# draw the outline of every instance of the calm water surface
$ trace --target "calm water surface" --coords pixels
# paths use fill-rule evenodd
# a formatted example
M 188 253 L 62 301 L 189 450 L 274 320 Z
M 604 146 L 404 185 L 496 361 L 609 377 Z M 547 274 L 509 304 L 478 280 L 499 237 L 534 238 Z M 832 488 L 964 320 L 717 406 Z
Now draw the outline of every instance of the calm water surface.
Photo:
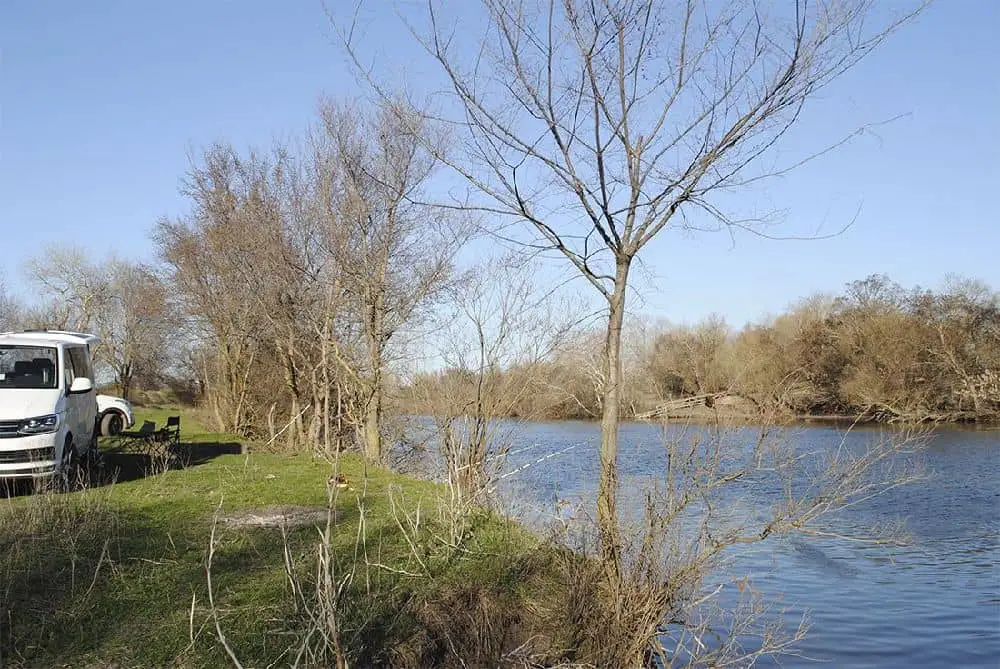
M 755 589 L 777 608 L 783 608 L 785 625 L 795 626 L 807 611 L 810 633 L 797 649 L 801 656 L 782 656 L 778 665 L 762 663 L 757 666 L 810 667 L 1000 667 L 1000 432 L 942 429 L 907 457 L 925 468 L 928 479 L 890 492 L 852 509 L 837 521 L 844 530 L 905 517 L 911 540 L 907 547 L 889 549 L 836 540 L 785 537 L 736 554 L 714 581 L 726 584 L 722 599 L 736 597 L 735 578 L 748 574 Z M 522 450 L 511 455 L 509 470 L 535 462 L 506 480 L 508 495 L 517 512 L 537 522 L 555 509 L 557 499 L 586 503 L 594 498 L 598 473 L 599 426 L 588 423 L 533 423 L 520 427 L 516 441 Z M 630 423 L 622 427 L 620 453 L 623 503 L 635 510 L 642 491 L 664 467 L 663 436 L 658 426 Z M 832 427 L 797 428 L 786 434 L 803 448 L 833 448 L 840 442 L 844 432 Z M 847 436 L 856 446 L 879 435 L 873 431 L 859 430 Z M 564 453 L 535 463 L 541 456 L 566 449 Z

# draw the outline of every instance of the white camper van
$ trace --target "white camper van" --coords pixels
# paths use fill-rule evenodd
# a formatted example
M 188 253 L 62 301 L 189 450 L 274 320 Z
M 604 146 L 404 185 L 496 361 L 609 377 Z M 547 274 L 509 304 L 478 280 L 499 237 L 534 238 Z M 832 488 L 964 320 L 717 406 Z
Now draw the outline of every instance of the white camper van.
M 68 476 L 76 464 L 96 455 L 96 421 L 98 413 L 90 349 L 99 339 L 89 334 L 58 331 L 32 331 L 0 333 L 0 479 L 35 478 L 51 477 L 55 475 Z

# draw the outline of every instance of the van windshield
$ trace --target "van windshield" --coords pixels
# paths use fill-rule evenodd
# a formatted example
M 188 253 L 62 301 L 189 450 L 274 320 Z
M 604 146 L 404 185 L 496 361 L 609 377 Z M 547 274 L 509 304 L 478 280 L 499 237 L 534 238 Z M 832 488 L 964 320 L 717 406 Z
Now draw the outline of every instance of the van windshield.
M 2 345 L 0 349 L 0 388 L 39 389 L 54 389 L 58 387 L 57 378 L 57 349 L 53 347 L 18 346 Z

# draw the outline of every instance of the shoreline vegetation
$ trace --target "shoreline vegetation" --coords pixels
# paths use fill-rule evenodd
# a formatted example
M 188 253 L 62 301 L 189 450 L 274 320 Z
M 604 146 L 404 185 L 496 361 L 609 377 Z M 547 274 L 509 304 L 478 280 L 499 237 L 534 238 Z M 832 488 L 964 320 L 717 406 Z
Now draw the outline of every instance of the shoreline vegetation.
M 921 423 L 932 423 L 938 425 L 973 425 L 992 426 L 1000 423 L 1000 415 L 984 416 L 971 412 L 956 412 L 939 416 L 925 415 L 917 420 L 912 420 L 908 417 L 896 417 L 884 412 L 872 411 L 854 414 L 840 413 L 797 413 L 789 411 L 765 412 L 748 400 L 735 395 L 721 393 L 716 395 L 696 396 L 665 403 L 652 411 L 628 416 L 625 420 L 644 423 L 655 422 L 665 422 L 669 423 L 691 421 L 707 422 L 721 421 L 725 422 L 744 421 L 750 424 L 770 423 L 783 425 L 792 424 L 825 423 L 840 425 L 873 425 Z
M 878 274 L 849 283 L 839 295 L 817 295 L 800 300 L 778 315 L 736 330 L 717 314 L 692 325 L 641 322 L 623 333 L 621 419 L 683 420 L 748 418 L 754 422 L 798 420 L 873 423 L 997 423 L 1000 419 L 1000 294 L 980 281 L 950 277 L 939 288 L 905 288 Z M 546 358 L 485 370 L 488 382 L 512 398 L 502 407 L 504 415 L 526 419 L 592 419 L 602 416 L 602 373 L 598 365 L 602 340 L 598 332 L 581 331 L 562 339 Z M 398 406 L 407 413 L 432 412 L 435 396 L 448 395 L 473 406 L 478 373 L 454 365 L 435 372 L 421 373 L 397 385 Z

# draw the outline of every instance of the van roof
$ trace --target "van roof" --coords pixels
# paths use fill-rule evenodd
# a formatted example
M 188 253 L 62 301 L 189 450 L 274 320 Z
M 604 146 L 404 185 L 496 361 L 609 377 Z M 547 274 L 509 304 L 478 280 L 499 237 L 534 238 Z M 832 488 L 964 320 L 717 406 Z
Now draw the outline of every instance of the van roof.
M 0 344 L 13 344 L 37 346 L 49 346 L 61 344 L 92 345 L 98 344 L 100 340 L 97 336 L 85 333 L 54 330 L 24 330 L 26 331 L 0 333 Z

